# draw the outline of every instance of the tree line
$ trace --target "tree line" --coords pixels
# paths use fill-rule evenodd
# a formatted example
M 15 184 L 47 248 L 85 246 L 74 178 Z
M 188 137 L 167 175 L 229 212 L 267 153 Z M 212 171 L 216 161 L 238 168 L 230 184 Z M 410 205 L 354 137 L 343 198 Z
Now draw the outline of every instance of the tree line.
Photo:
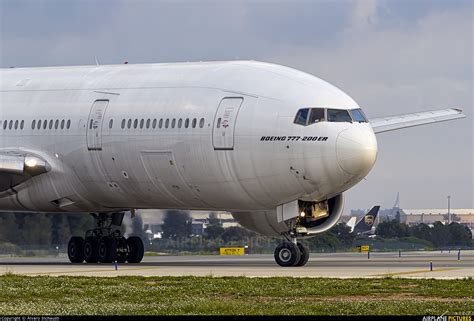
M 165 213 L 164 221 L 162 226 L 163 234 L 162 239 L 145 242 L 147 250 L 160 251 L 204 251 L 211 252 L 215 251 L 221 246 L 240 246 L 247 245 L 257 252 L 271 252 L 280 239 L 264 237 L 238 226 L 224 229 L 220 221 L 215 214 L 211 214 L 207 222 L 207 227 L 201 236 L 192 235 L 192 218 L 188 212 L 171 210 Z M 35 246 L 51 246 L 66 245 L 72 235 L 84 235 L 85 231 L 94 227 L 94 220 L 90 215 L 82 213 L 0 213 L 0 244 L 28 245 Z M 396 220 L 379 223 L 376 230 L 376 240 L 397 239 L 423 240 L 430 248 L 440 248 L 450 246 L 473 246 L 472 235 L 468 227 L 455 222 L 445 225 L 440 222 L 435 222 L 432 227 L 422 223 L 414 226 L 409 226 Z M 303 241 L 314 251 L 327 250 L 347 250 L 352 248 L 361 237 L 350 233 L 350 228 L 344 223 L 339 223 L 328 231 Z M 132 234 L 139 236 L 146 240 L 142 218 L 138 215 L 131 222 Z
M 41 246 L 52 245 L 60 245 L 67 244 L 71 235 L 84 235 L 84 232 L 94 226 L 94 220 L 90 215 L 82 213 L 40 213 L 4 212 L 0 214 L 0 243 L 11 243 L 17 245 L 37 245 Z
M 422 223 L 410 226 L 395 219 L 393 220 L 379 223 L 376 229 L 376 235 L 382 238 L 394 238 L 413 237 L 430 242 L 434 248 L 438 248 L 452 246 L 468 246 L 472 245 L 472 232 L 467 226 L 454 222 L 448 224 L 444 224 L 440 222 L 434 222 L 432 227 Z

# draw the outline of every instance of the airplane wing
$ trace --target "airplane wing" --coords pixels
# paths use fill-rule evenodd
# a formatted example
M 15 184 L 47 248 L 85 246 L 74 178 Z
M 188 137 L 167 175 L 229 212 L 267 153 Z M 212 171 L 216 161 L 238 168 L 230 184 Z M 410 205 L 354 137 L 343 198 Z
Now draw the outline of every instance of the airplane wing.
M 370 123 L 375 133 L 379 133 L 410 127 L 439 122 L 457 119 L 466 117 L 466 116 L 461 109 L 452 108 L 441 110 L 424 112 L 378 118 L 370 120 Z
M 50 171 L 51 167 L 47 162 L 39 156 L 25 151 L 17 150 L 0 150 L 0 196 L 7 194 L 15 187 L 33 177 Z

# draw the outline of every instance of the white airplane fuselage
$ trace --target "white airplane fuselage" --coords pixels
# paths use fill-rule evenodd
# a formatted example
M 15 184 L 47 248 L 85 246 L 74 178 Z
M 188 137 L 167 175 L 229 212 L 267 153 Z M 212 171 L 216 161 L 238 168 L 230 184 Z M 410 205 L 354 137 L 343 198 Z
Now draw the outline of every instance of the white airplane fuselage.
M 3 69 L 0 75 L 0 150 L 20 150 L 38 156 L 49 164 L 51 170 L 44 174 L 33 177 L 0 197 L 0 210 L 47 212 L 85 211 L 100 212 L 126 209 L 159 208 L 225 210 L 237 212 L 254 211 L 274 211 L 277 206 L 293 200 L 323 201 L 342 193 L 356 184 L 367 175 L 376 160 L 377 144 L 373 130 L 368 122 L 321 122 L 306 126 L 295 124 L 293 119 L 300 108 L 317 107 L 344 109 L 361 108 L 347 94 L 318 78 L 283 66 L 255 62 L 218 62 L 214 63 L 198 63 Z
M 335 87 L 313 76 L 281 66 L 252 62 L 230 62 L 226 63 L 197 63 L 18 69 L 1 70 L 0 103 L 0 149 L 18 148 L 39 155 L 51 165 L 51 172 L 30 179 L 14 196 L 0 198 L 0 209 L 24 211 L 108 211 L 116 209 L 141 208 L 214 209 L 233 211 L 272 210 L 279 204 L 296 199 L 319 201 L 330 198 L 352 187 L 368 174 L 374 163 L 377 149 L 376 140 L 370 124 L 355 122 L 322 122 L 308 126 L 293 124 L 297 110 L 306 107 L 324 107 L 342 109 L 360 108 L 351 98 Z M 217 119 L 227 117 L 228 123 L 217 128 Z

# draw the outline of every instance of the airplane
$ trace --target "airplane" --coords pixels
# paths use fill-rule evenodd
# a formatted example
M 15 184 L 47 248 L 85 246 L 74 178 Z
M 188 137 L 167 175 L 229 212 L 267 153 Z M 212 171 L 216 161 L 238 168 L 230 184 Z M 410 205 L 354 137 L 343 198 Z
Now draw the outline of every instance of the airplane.
M 355 233 L 356 235 L 367 234 L 373 234 L 373 230 L 380 207 L 381 206 L 375 206 L 356 223 L 356 217 L 351 217 L 351 218 L 347 223 L 346 225 L 350 227 L 351 229 L 350 233 Z
M 363 179 L 373 167 L 377 154 L 376 134 L 403 128 L 466 117 L 461 110 L 454 108 L 367 120 L 361 108 L 351 97 L 336 87 L 310 74 L 280 65 L 253 61 L 106 65 L 26 68 L 2 68 L 0 72 L 0 210 L 8 211 L 93 213 L 96 224 L 82 236 L 73 236 L 68 243 L 68 257 L 72 263 L 118 262 L 139 263 L 143 257 L 143 241 L 133 236 L 126 238 L 115 227 L 121 225 L 124 213 L 138 209 L 172 209 L 229 211 L 241 225 L 264 235 L 281 237 L 283 241 L 274 251 L 275 262 L 281 266 L 304 266 L 309 258 L 309 250 L 298 240 L 328 230 L 338 222 L 343 212 L 344 193 Z

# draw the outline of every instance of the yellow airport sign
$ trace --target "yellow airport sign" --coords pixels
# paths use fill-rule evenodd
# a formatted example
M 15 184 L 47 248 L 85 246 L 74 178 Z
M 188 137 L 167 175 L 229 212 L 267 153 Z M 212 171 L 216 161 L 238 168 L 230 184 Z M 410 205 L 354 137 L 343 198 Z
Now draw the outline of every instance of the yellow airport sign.
M 245 255 L 245 251 L 244 247 L 229 247 L 225 248 L 220 248 L 220 255 Z
M 369 245 L 361 245 L 363 246 L 358 246 L 358 251 L 361 252 L 368 252 L 369 250 Z

